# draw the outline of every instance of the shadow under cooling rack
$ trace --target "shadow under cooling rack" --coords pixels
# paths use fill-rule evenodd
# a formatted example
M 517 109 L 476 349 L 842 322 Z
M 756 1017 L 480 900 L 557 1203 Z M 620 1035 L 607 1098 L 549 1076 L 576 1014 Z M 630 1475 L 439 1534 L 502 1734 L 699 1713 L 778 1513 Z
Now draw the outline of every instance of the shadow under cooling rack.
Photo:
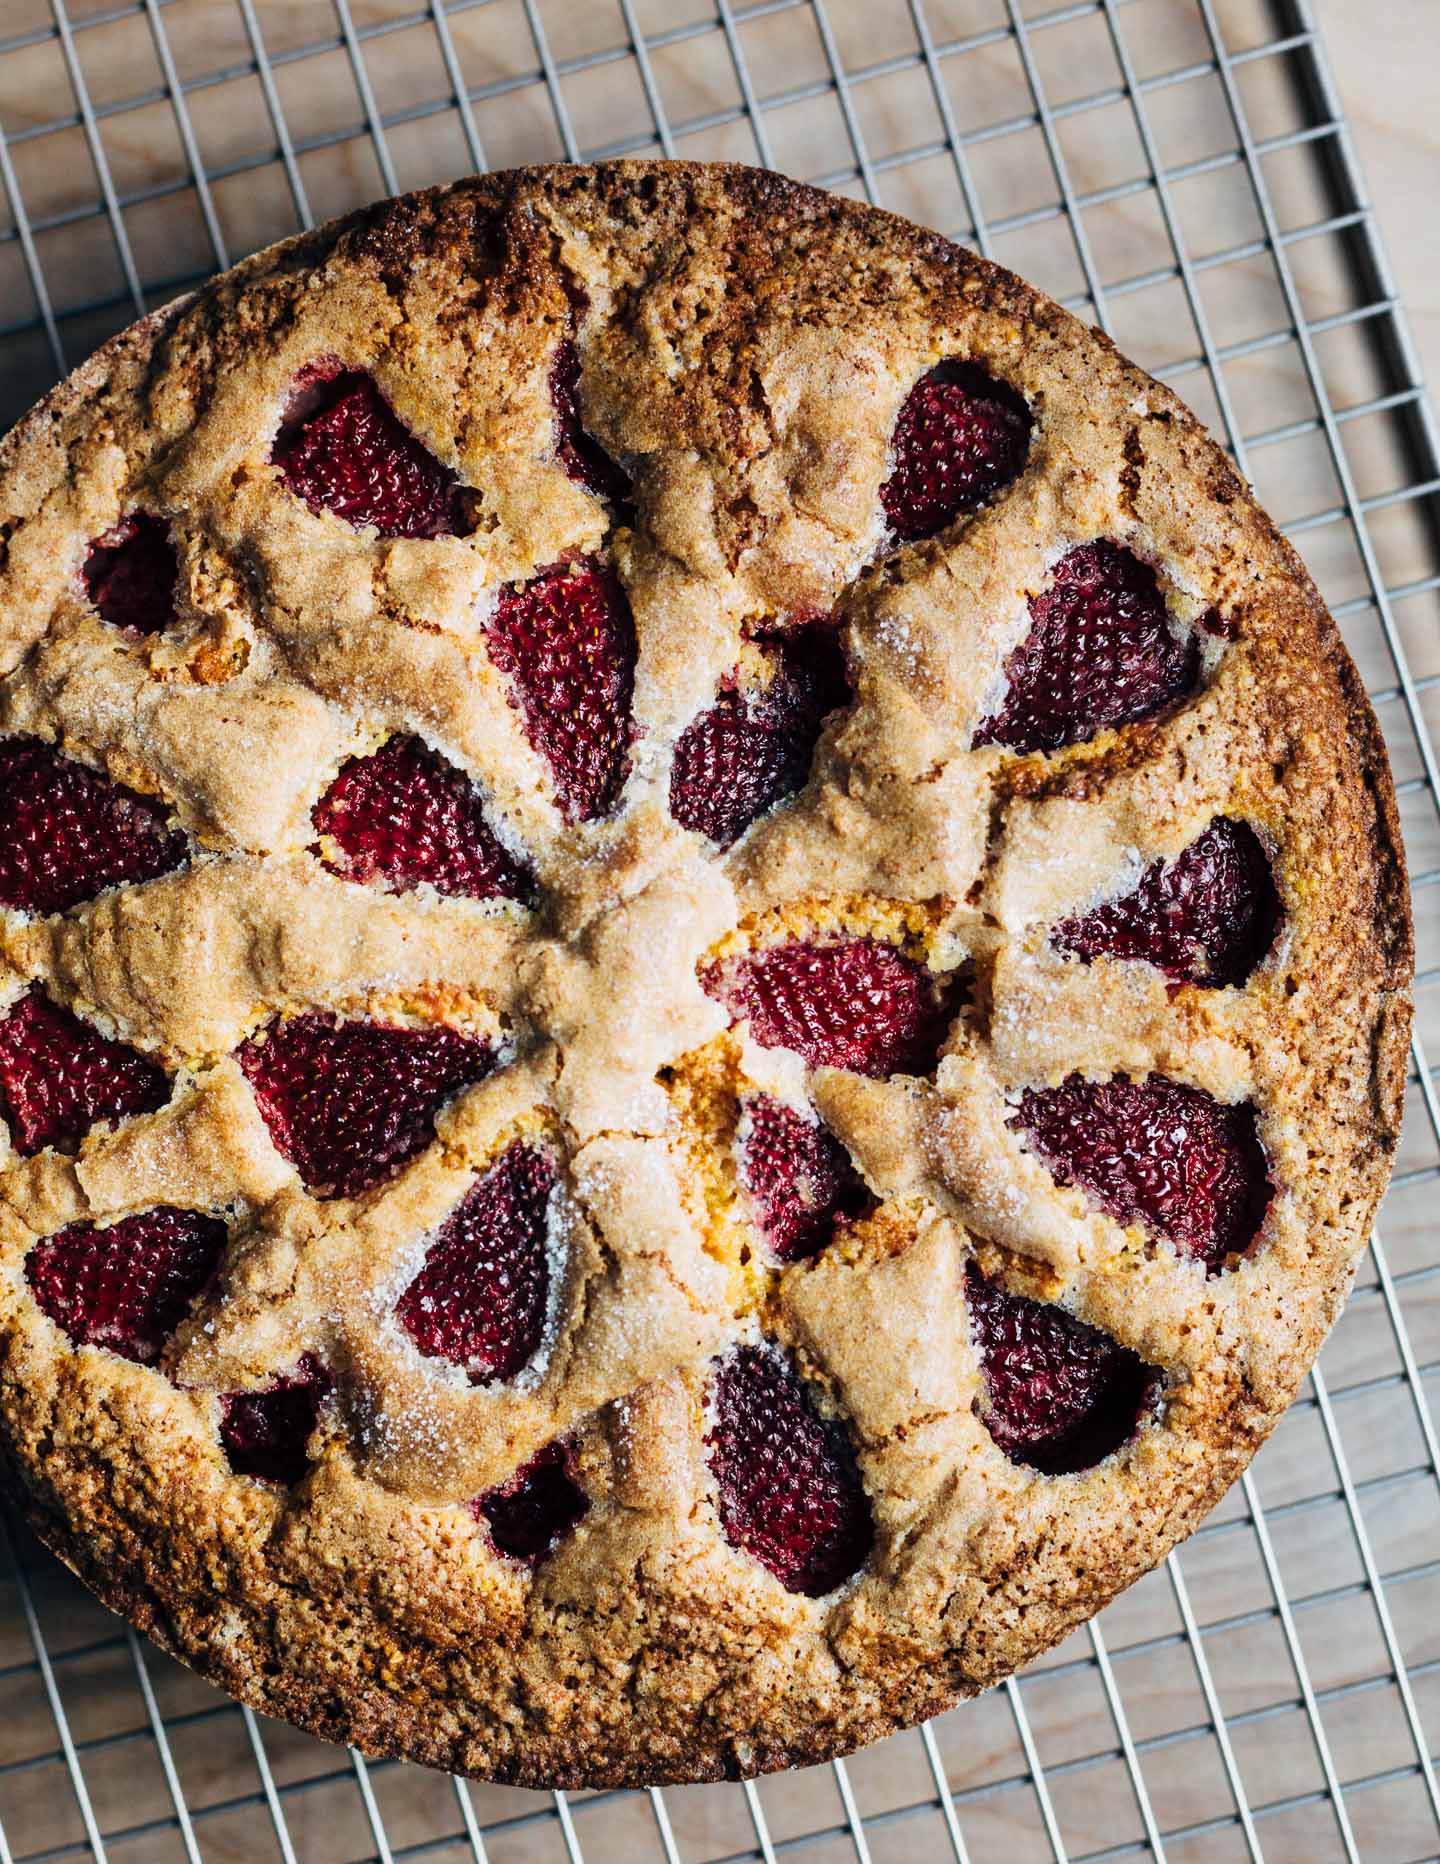
M 1183 1550 L 1015 1683 L 839 1765 L 733 1786 L 560 1796 L 460 1784 L 413 1767 L 366 1762 L 242 1711 L 121 1628 L 16 1526 L 0 1551 L 0 1864 L 12 1859 L 467 1860 L 973 1859 L 1416 1860 L 1440 1854 L 1440 1804 L 1432 1748 L 1440 1722 L 1440 1452 L 1430 1400 L 1440 1379 L 1440 1273 L 1432 1222 L 1440 1169 L 1440 1103 L 1427 1049 L 1440 1039 L 1440 780 L 1430 728 L 1440 699 L 1440 461 L 1432 415 L 1306 0 L 1082 0 L 1061 7 L 1010 0 L 449 0 L 129 0 L 5 0 L 0 38 L 0 427 L 118 327 L 253 249 L 367 200 L 488 166 L 633 154 L 757 161 L 912 215 L 1020 270 L 1181 391 L 1235 456 L 1307 560 L 1362 670 L 1391 747 L 1414 878 L 1420 966 L 1405 1145 L 1375 1245 L 1320 1367 L 1248 1475 Z

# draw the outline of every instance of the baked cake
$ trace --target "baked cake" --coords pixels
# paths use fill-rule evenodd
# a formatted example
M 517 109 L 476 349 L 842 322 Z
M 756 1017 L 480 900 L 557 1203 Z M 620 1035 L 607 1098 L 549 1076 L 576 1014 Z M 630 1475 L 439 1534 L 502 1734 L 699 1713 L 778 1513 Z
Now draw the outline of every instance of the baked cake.
M 1294 1394 L 1347 1291 L 1396 1146 L 1410 1014 L 1408 898 L 1386 754 L 1353 665 L 1299 562 L 1177 398 L 1013 275 L 888 214 L 737 167 L 629 163 L 504 173 L 393 201 L 271 249 L 115 338 L 14 430 L 0 459 L 0 902 L 2 1441 L 9 1478 L 38 1534 L 115 1610 L 245 1703 L 359 1747 L 502 1780 L 572 1786 L 740 1776 L 840 1753 L 1005 1677 L 1158 1561 L 1232 1483 Z

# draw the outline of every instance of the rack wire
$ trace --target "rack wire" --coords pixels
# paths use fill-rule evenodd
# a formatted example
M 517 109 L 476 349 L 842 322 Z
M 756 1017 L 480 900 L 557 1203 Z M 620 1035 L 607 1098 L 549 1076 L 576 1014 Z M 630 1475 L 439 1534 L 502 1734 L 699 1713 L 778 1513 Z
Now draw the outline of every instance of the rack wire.
M 1440 1727 L 1440 1452 L 1430 1394 L 1440 1376 L 1440 1267 L 1428 1211 L 1440 1176 L 1440 1100 L 1426 1048 L 1440 1037 L 1440 771 L 1429 725 L 1440 699 L 1440 448 L 1412 345 L 1307 0 L 586 0 L 5 0 L 0 38 L 0 426 L 114 329 L 261 244 L 378 195 L 490 165 L 648 153 L 756 160 L 924 219 L 1034 278 L 1192 400 L 1306 555 L 1363 671 L 1391 747 L 1413 872 L 1421 958 L 1405 1143 L 1391 1196 L 1352 1301 L 1317 1369 L 1254 1468 L 1183 1550 L 1020 1679 L 847 1762 L 741 1786 L 564 1795 L 475 1786 L 330 1748 L 236 1707 L 119 1627 L 16 1525 L 0 1526 L 0 1859 L 314 1861 L 613 1859 L 718 1860 L 1057 1859 L 1433 1859 L 1440 1855 L 1440 1793 L 1432 1744 Z

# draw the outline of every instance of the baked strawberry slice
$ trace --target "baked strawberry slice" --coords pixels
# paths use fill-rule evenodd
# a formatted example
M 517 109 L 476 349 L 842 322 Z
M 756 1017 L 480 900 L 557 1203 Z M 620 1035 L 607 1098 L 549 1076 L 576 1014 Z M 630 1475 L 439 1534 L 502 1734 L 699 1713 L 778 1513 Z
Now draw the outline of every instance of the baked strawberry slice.
M 996 1444 L 1011 1460 L 1050 1475 L 1073 1473 L 1095 1466 L 1131 1439 L 1158 1389 L 1159 1374 L 1110 1335 L 1077 1319 L 1061 1307 L 1014 1295 L 982 1276 L 972 1263 L 967 1270 L 966 1299 L 972 1333 L 981 1358 L 986 1392 L 979 1411 Z
M 192 1210 L 160 1204 L 105 1227 L 77 1222 L 35 1245 L 26 1259 L 26 1277 L 38 1306 L 77 1345 L 100 1345 L 140 1365 L 156 1365 L 168 1340 L 213 1278 L 228 1235 L 223 1221 Z
M 1056 566 L 1049 588 L 1029 601 L 1030 631 L 1005 661 L 1005 695 L 998 710 L 980 723 L 973 736 L 974 746 L 999 745 L 1016 752 L 1053 751 L 1165 711 L 1194 691 L 1200 675 L 1200 651 L 1194 632 L 1179 633 L 1170 618 L 1154 570 L 1122 545 L 1103 539 L 1073 548 Z
M 837 628 L 829 621 L 810 623 L 757 641 L 770 666 L 765 683 L 742 691 L 732 678 L 712 707 L 691 721 L 676 743 L 668 804 L 673 820 L 727 848 L 768 808 L 804 787 L 825 717 L 851 697 Z
M 468 776 L 414 736 L 393 736 L 373 754 L 348 760 L 311 814 L 316 833 L 333 843 L 339 852 L 325 863 L 344 877 L 362 883 L 384 881 L 401 893 L 426 883 L 443 895 L 481 899 L 508 898 L 528 902 L 534 899 L 534 877 L 501 842 L 486 819 L 483 795 Z
M 294 1164 L 307 1188 L 320 1197 L 354 1197 L 392 1176 L 433 1138 L 435 1112 L 463 1087 L 484 1078 L 496 1063 L 490 1042 L 443 1027 L 417 1029 L 357 1019 L 343 1021 L 321 1012 L 278 1019 L 237 1050 L 237 1059 L 251 1086 L 276 1148 Z
M 9 1124 L 12 1147 L 27 1158 L 47 1147 L 70 1148 L 97 1124 L 156 1110 L 169 1099 L 170 1083 L 164 1070 L 130 1045 L 105 1037 L 92 1025 L 52 1002 L 36 984 L 0 1020 L 0 1108 Z
M 924 966 L 882 941 L 855 934 L 780 943 L 712 968 L 702 976 L 703 987 L 739 1021 L 748 1017 L 752 1038 L 764 1048 L 789 1048 L 810 1067 L 831 1066 L 879 1079 L 896 1073 L 925 1074 L 933 1068 L 949 1026 L 955 992 L 953 980 L 934 977 Z
M 891 442 L 892 470 L 881 491 L 882 507 L 891 530 L 900 540 L 911 541 L 936 534 L 963 512 L 974 510 L 1015 479 L 1024 468 L 1034 420 L 1023 398 L 977 365 L 949 359 L 935 366 L 915 384 L 900 408 Z
M 187 859 L 188 845 L 184 834 L 168 827 L 163 806 L 115 783 L 86 766 L 62 755 L 53 745 L 34 737 L 9 737 L 0 744 L 0 905 L 42 915 L 66 910 L 114 886 L 148 880 L 180 866 Z
M 221 1395 L 220 1438 L 233 1473 L 287 1488 L 300 1480 L 310 1466 L 308 1444 L 318 1422 L 322 1405 L 334 1387 L 331 1375 L 314 1355 L 305 1354 L 293 1375 L 276 1375 L 258 1390 L 233 1392 Z
M 397 1319 L 423 1355 L 464 1367 L 473 1383 L 486 1384 L 512 1377 L 530 1361 L 539 1345 L 545 1324 L 549 1283 L 549 1214 L 558 1172 L 551 1156 L 537 1147 L 517 1142 L 475 1183 L 440 1228 L 419 1271 L 399 1299 Z
M 1202 1260 L 1211 1274 L 1218 1274 L 1230 1258 L 1244 1254 L 1258 1232 L 1274 1192 L 1257 1129 L 1253 1104 L 1225 1105 L 1199 1090 L 1155 1075 L 1139 1082 L 1120 1075 L 1107 1082 L 1089 1082 L 1074 1074 L 1059 1087 L 1025 1091 L 1009 1124 L 1024 1132 L 1059 1184 L 1078 1186 L 1121 1224 L 1138 1223 L 1172 1242 L 1181 1253 Z
M 711 1421 L 704 1441 L 722 1529 L 729 1543 L 759 1561 L 787 1590 L 815 1598 L 832 1592 L 862 1568 L 874 1542 L 873 1520 L 853 1453 L 842 1426 L 821 1417 L 808 1390 L 787 1359 L 771 1347 L 744 1346 L 716 1362 L 711 1395 Z
M 1172 977 L 1207 986 L 1242 985 L 1271 948 L 1280 919 L 1280 907 L 1268 857 L 1258 837 L 1246 823 L 1218 817 L 1171 862 L 1155 862 L 1146 868 L 1133 892 L 1058 924 L 1051 933 L 1051 946 L 1089 962 L 1099 956 L 1148 961 Z
M 838 1226 L 863 1214 L 870 1202 L 866 1188 L 836 1136 L 818 1120 L 770 1095 L 756 1094 L 745 1100 L 738 1144 L 739 1176 L 752 1200 L 758 1223 L 772 1253 L 783 1263 L 814 1257 L 830 1243 Z
M 83 579 L 91 601 L 106 622 L 148 635 L 162 631 L 175 621 L 179 562 L 167 521 L 147 512 L 132 512 L 91 544 L 83 569 Z
M 637 643 L 628 599 L 610 568 L 597 557 L 545 569 L 528 582 L 503 588 L 485 632 L 492 662 L 508 683 L 510 703 L 522 715 L 527 739 L 551 770 L 561 814 L 574 824 L 604 816 L 616 805 L 628 771 L 632 704 Z
M 628 521 L 628 503 L 632 489 L 627 474 L 585 428 L 580 405 L 580 362 L 575 344 L 567 339 L 557 347 L 550 372 L 550 391 L 555 412 L 557 454 L 569 477 L 612 505 Z
M 489 1540 L 498 1553 L 529 1567 L 537 1566 L 589 1511 L 590 1502 L 573 1473 L 573 1450 L 567 1441 L 560 1438 L 544 1446 L 504 1483 L 479 1495 L 470 1505 L 473 1516 L 486 1527 Z
M 271 455 L 287 488 L 318 514 L 328 510 L 358 528 L 373 527 L 384 537 L 426 539 L 462 533 L 470 529 L 458 477 L 402 424 L 370 375 L 351 370 L 326 371 L 322 365 L 298 378 Z

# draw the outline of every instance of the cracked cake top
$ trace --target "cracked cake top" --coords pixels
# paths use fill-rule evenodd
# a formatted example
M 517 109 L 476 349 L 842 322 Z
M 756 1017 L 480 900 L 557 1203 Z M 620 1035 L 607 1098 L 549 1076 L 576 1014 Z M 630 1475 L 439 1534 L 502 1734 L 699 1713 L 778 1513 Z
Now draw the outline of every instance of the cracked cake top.
M 1378 730 L 1335 628 L 1297 560 L 1180 402 L 1018 279 L 901 220 L 752 170 L 629 162 L 492 175 L 392 202 L 269 250 L 115 339 L 35 410 L 0 449 L 0 1446 L 35 1528 L 109 1604 L 242 1700 L 337 1739 L 486 1777 L 559 1785 L 716 1778 L 840 1753 L 1010 1673 L 1164 1555 L 1232 1482 L 1294 1393 L 1347 1289 L 1394 1151 L 1409 1023 L 1410 928 L 1393 793 Z

